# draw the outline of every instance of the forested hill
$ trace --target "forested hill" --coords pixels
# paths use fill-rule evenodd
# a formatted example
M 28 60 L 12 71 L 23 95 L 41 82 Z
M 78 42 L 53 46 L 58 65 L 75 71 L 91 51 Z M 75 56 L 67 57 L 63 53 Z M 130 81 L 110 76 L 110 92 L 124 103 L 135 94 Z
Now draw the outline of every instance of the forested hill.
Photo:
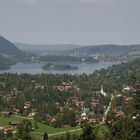
M 29 51 L 30 52 L 44 52 L 44 51 L 48 53 L 49 52 L 54 52 L 58 53 L 59 50 L 59 52 L 63 51 L 75 49 L 82 47 L 83 46 L 71 44 L 40 44 L 36 45 L 32 44 L 18 43 L 14 43 L 19 49 L 27 52 Z
M 105 54 L 127 54 L 133 52 L 139 51 L 140 53 L 140 44 L 134 45 L 118 45 L 109 44 L 105 45 L 101 45 L 87 46 L 86 46 L 79 49 L 74 49 L 72 50 L 67 52 L 67 53 L 71 53 L 78 52 L 80 54 L 86 53 L 87 54 L 98 54 L 96 53 Z
M 6 58 L 1 55 L 0 56 L 0 70 L 9 69 L 11 64 L 12 64 L 12 63 L 11 59 Z
M 4 37 L 0 36 L 0 53 L 3 54 L 14 55 L 20 53 L 21 53 L 20 49 L 19 49 L 12 43 L 6 39 Z

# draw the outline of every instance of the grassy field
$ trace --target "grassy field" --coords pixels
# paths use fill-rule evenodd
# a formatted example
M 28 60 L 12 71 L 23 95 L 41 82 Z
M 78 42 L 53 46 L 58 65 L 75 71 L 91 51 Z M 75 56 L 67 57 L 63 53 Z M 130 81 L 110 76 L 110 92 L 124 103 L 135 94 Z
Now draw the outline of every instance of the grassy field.
M 38 140 L 39 140 L 42 135 L 46 132 L 50 135 L 48 136 L 57 136 L 62 135 L 67 132 L 74 133 L 79 134 L 77 135 L 81 134 L 82 131 L 83 130 L 78 127 L 75 127 L 65 126 L 62 128 L 54 128 L 50 126 L 40 123 L 38 123 L 38 129 L 35 129 L 35 130 L 31 132 L 31 135 L 37 139 Z M 0 126 L 3 126 L 4 127 L 9 125 L 9 122 L 19 122 L 25 119 L 31 120 L 32 124 L 34 120 L 31 118 L 21 116 L 17 116 L 5 117 L 0 116 Z M 98 125 L 96 129 L 96 137 L 99 139 L 105 139 L 103 138 L 109 134 L 109 128 L 105 125 Z
M 9 122 L 16 122 L 14 121 L 19 122 L 24 119 L 21 119 L 23 118 L 13 116 L 9 117 L 6 117 L 0 116 L 0 126 L 4 127 L 9 125 Z
M 80 131 L 82 130 L 77 127 L 64 126 L 63 128 L 54 128 L 50 126 L 40 123 L 38 123 L 38 129 L 35 129 L 35 130 L 31 132 L 31 135 L 35 137 L 35 138 L 39 138 L 45 133 L 43 132 L 47 132 L 50 136 L 53 135 L 61 135 L 68 131 L 71 132 L 75 132 Z M 9 125 L 9 122 L 19 122 L 25 119 L 31 120 L 32 124 L 33 123 L 33 119 L 31 118 L 19 116 L 13 115 L 15 116 L 7 117 L 0 116 L 0 127 L 4 127 Z
M 67 132 L 67 131 L 71 132 L 72 130 L 72 132 L 77 131 L 79 131 L 79 128 L 77 127 L 64 126 L 63 128 L 54 128 L 50 126 L 48 126 L 44 124 L 38 123 L 38 126 L 39 128 L 32 132 L 31 131 L 32 136 L 36 137 L 37 138 L 41 136 L 41 134 L 42 136 L 44 132 L 47 132 L 50 136 L 55 135 L 61 135 Z

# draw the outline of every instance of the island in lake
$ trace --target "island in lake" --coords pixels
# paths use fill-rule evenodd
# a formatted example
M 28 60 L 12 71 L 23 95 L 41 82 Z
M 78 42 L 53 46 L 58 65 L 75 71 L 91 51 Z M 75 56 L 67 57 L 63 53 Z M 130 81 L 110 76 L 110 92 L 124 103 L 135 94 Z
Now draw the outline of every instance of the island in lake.
M 46 63 L 46 64 L 42 66 L 43 70 L 74 70 L 78 69 L 78 67 L 64 64 L 56 64 L 50 63 Z

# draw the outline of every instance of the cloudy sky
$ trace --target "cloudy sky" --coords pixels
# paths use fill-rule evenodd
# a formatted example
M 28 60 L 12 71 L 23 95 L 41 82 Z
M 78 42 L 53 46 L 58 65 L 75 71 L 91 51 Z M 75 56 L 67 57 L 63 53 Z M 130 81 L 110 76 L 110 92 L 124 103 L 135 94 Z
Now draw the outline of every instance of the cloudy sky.
M 109 43 L 120 44 L 134 44 L 140 43 L 140 0 L 0 0 L 0 34 L 5 37 L 14 42 L 20 42 L 36 44 L 61 43 L 86 44 L 105 44 Z

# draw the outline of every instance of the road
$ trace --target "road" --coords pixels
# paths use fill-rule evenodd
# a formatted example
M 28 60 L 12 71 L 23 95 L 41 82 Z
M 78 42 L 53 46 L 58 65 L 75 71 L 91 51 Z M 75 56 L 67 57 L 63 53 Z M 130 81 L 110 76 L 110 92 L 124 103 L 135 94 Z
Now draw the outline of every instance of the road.
M 72 133 L 72 132 L 81 131 L 83 129 L 80 128 L 78 129 L 77 129 L 66 131 L 57 133 L 51 134 L 48 135 L 51 136 L 55 136 L 67 133 L 67 132 Z
M 12 115 L 12 116 L 23 119 L 33 120 L 33 118 L 26 117 L 17 115 Z
M 114 95 L 112 93 L 111 95 L 111 99 L 109 104 L 106 110 L 102 119 L 102 121 L 104 124 L 107 117 L 107 115 L 110 109 L 112 104 L 112 100 L 114 99 Z
M 49 137 L 54 136 L 55 136 L 67 133 L 67 132 L 72 133 L 72 132 L 81 131 L 83 129 L 81 128 L 77 128 L 79 129 L 70 130 L 56 133 L 50 134 L 48 134 Z M 39 132 L 31 132 L 32 134 L 36 134 L 43 135 L 45 133 Z

